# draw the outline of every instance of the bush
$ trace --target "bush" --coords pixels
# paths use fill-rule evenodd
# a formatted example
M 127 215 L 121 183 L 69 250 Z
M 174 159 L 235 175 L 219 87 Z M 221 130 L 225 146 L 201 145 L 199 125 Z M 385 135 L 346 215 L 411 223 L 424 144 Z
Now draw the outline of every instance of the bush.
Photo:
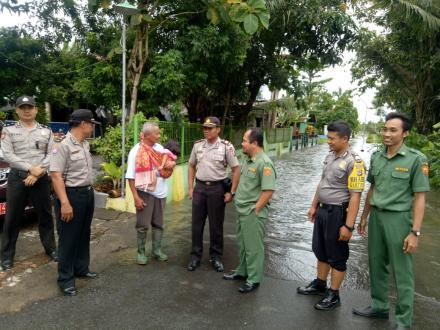
M 427 136 L 423 135 L 413 132 L 409 135 L 406 141 L 407 145 L 420 151 L 424 153 L 428 158 L 430 169 L 429 175 L 430 179 L 431 187 L 436 190 L 440 189 L 440 125 L 438 124 L 434 126 L 436 130 L 431 134 Z
M 112 163 L 118 166 L 122 166 L 122 155 L 121 151 L 122 147 L 122 128 L 121 124 L 115 125 L 117 126 L 107 128 L 103 136 L 96 138 L 92 143 L 92 150 L 104 158 L 105 162 Z M 128 153 L 134 145 L 134 128 L 135 118 L 130 123 L 126 122 L 125 145 L 125 160 L 127 160 Z M 154 117 L 147 120 L 142 112 L 140 112 L 134 115 L 138 122 L 138 131 L 140 132 L 143 124 L 147 121 L 158 122 L 158 119 Z M 161 129 L 161 141 L 166 141 L 167 137 L 163 133 L 163 129 Z

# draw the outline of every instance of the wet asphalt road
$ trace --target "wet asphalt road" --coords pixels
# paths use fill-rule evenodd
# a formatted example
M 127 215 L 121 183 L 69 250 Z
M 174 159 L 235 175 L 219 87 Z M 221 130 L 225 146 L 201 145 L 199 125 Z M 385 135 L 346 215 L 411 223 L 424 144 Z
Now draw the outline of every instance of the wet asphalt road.
M 239 284 L 222 280 L 222 275 L 212 270 L 205 257 L 201 267 L 194 272 L 187 272 L 186 267 L 190 245 L 190 201 L 167 205 L 166 216 L 167 229 L 164 249 L 171 259 L 164 264 L 153 260 L 146 266 L 135 265 L 135 245 L 133 223 L 129 216 L 120 215 L 103 225 L 108 227 L 101 238 L 92 243 L 92 270 L 99 271 L 99 279 L 79 282 L 79 294 L 75 297 L 62 297 L 54 288 L 54 264 L 37 270 L 32 276 L 39 278 L 40 282 L 32 283 L 34 287 L 47 287 L 52 293 L 42 300 L 34 300 L 18 312 L 0 314 L 0 329 L 241 329 L 392 329 L 394 325 L 393 316 L 389 321 L 364 319 L 351 315 L 351 307 L 369 305 L 368 291 L 351 284 L 356 282 L 356 276 L 366 274 L 367 264 L 361 272 L 353 268 L 354 275 L 350 275 L 348 283 L 341 291 L 342 306 L 333 312 L 320 312 L 313 309 L 313 305 L 319 298 L 296 295 L 296 287 L 313 277 L 315 259 L 311 254 L 310 225 L 303 219 L 311 197 L 306 195 L 314 192 L 316 184 L 310 182 L 289 180 L 290 184 L 280 187 L 272 205 L 274 209 L 267 227 L 265 276 L 260 288 L 247 296 L 237 292 Z M 435 297 L 418 294 L 416 298 L 414 329 L 440 329 L 440 303 Z M 225 269 L 230 270 L 236 266 L 238 258 L 234 232 L 234 213 L 229 205 L 225 219 Z M 299 153 L 293 153 L 276 162 L 277 169 L 290 173 L 291 157 L 297 157 L 292 166 L 299 168 L 315 168 L 318 172 L 323 161 L 316 158 L 316 163 L 302 161 Z M 292 212 L 292 203 L 287 194 L 291 190 L 301 192 L 296 195 L 297 210 Z M 0 304 L 9 304 L 8 299 L 13 300 L 14 287 L 8 291 L 9 295 L 0 294 Z M 325 149 L 309 149 L 302 152 L 311 156 L 318 154 L 325 155 Z M 120 243 L 112 248 L 105 244 L 104 236 L 109 241 L 124 240 L 130 244 Z M 438 279 L 438 273 L 431 271 L 425 275 L 430 279 Z M 205 234 L 205 252 L 208 248 L 209 237 Z M 362 265 L 362 261 L 354 260 L 352 265 Z M 315 175 L 308 177 L 310 181 L 317 180 Z M 282 214 L 286 210 L 293 213 L 289 216 Z M 426 292 L 432 292 L 427 282 Z M 297 180 L 306 180 L 305 176 L 300 176 Z M 430 286 L 438 287 L 437 281 Z M 308 182 L 310 187 L 304 188 Z

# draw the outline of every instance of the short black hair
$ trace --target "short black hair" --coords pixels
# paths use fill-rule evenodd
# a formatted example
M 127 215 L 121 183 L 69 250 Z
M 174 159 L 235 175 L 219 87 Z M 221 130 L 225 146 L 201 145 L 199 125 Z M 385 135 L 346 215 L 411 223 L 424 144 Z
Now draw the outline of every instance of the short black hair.
M 251 133 L 249 133 L 249 143 L 252 143 L 256 141 L 258 146 L 263 148 L 264 136 L 263 132 L 260 128 L 254 127 L 247 130 Z
M 400 119 L 402 122 L 402 127 L 404 132 L 408 131 L 410 130 L 412 126 L 412 122 L 408 115 L 404 113 L 400 112 L 390 112 L 392 113 L 388 113 L 385 118 L 385 122 L 394 119 Z
M 347 137 L 348 141 L 350 139 L 351 135 L 351 130 L 349 126 L 345 121 L 339 120 L 334 122 L 333 122 L 328 125 L 327 130 L 329 132 L 336 132 L 339 137 Z
M 180 144 L 176 141 L 172 139 L 171 139 L 164 145 L 164 149 L 165 148 L 172 152 L 174 155 L 179 156 L 181 152 Z

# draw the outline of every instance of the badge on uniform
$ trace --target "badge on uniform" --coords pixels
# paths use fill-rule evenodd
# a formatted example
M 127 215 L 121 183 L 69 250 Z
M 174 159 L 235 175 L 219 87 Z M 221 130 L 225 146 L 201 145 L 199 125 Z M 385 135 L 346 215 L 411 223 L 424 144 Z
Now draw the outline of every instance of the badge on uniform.
M 353 167 L 353 169 L 348 178 L 348 189 L 351 190 L 363 190 L 365 186 L 365 167 L 363 161 L 356 161 Z
M 54 154 L 57 154 L 58 150 L 59 149 L 53 148 L 52 153 L 52 154 L 56 155 Z
M 263 175 L 266 176 L 270 176 L 272 172 L 272 168 L 270 167 L 264 167 L 263 170 Z
M 346 164 L 347 164 L 345 160 L 341 160 L 338 165 L 339 168 L 343 170 L 347 169 L 346 168 Z
M 422 167 L 422 171 L 425 176 L 428 176 L 429 174 L 429 167 L 428 163 L 423 163 Z

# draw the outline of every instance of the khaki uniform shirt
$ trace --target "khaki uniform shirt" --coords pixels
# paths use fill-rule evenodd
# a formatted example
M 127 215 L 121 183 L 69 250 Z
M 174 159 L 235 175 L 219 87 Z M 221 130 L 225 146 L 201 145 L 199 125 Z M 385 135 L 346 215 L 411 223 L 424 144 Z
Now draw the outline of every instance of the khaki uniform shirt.
M 55 143 L 52 149 L 50 163 L 50 172 L 59 172 L 63 173 L 64 181 L 66 187 L 80 187 L 87 186 L 92 184 L 92 161 L 89 144 L 87 140 L 84 140 L 83 143 L 79 143 L 69 131 L 60 143 Z
M 407 211 L 411 210 L 413 201 L 413 194 L 416 192 L 427 192 L 430 190 L 428 174 L 429 170 L 427 159 L 424 154 L 403 144 L 395 156 L 389 159 L 386 154 L 386 149 L 376 151 L 372 156 L 367 180 L 374 185 L 374 189 L 370 204 L 379 208 L 391 211 Z
M 241 174 L 239 183 L 234 200 L 237 211 L 239 215 L 248 215 L 253 211 L 262 191 L 269 190 L 275 191 L 276 175 L 272 160 L 262 151 L 251 158 L 245 156 L 241 166 Z M 269 203 L 267 203 L 257 216 L 267 218 L 269 211 Z
M 205 139 L 196 142 L 193 147 L 189 160 L 189 164 L 196 167 L 196 179 L 203 181 L 219 181 L 225 179 L 227 176 L 227 164 L 231 168 L 238 166 L 239 164 L 238 160 L 235 154 L 235 148 L 230 142 L 218 138 L 215 143 L 211 144 Z
M 49 168 L 50 149 L 53 141 L 52 132 L 47 126 L 35 122 L 34 128 L 29 129 L 25 127 L 18 121 L 18 122 L 10 126 L 4 127 L 1 134 L 1 147 L 4 159 L 8 162 L 11 168 L 15 168 L 24 171 L 28 171 L 31 167 L 39 165 L 46 168 Z
M 319 197 L 318 195 L 319 202 L 327 204 L 338 205 L 348 202 L 350 198 L 350 192 L 362 192 L 365 185 L 365 165 L 361 158 L 355 153 L 349 149 L 343 154 L 337 157 L 333 151 L 328 154 L 324 162 L 324 167 L 321 180 L 319 184 Z

